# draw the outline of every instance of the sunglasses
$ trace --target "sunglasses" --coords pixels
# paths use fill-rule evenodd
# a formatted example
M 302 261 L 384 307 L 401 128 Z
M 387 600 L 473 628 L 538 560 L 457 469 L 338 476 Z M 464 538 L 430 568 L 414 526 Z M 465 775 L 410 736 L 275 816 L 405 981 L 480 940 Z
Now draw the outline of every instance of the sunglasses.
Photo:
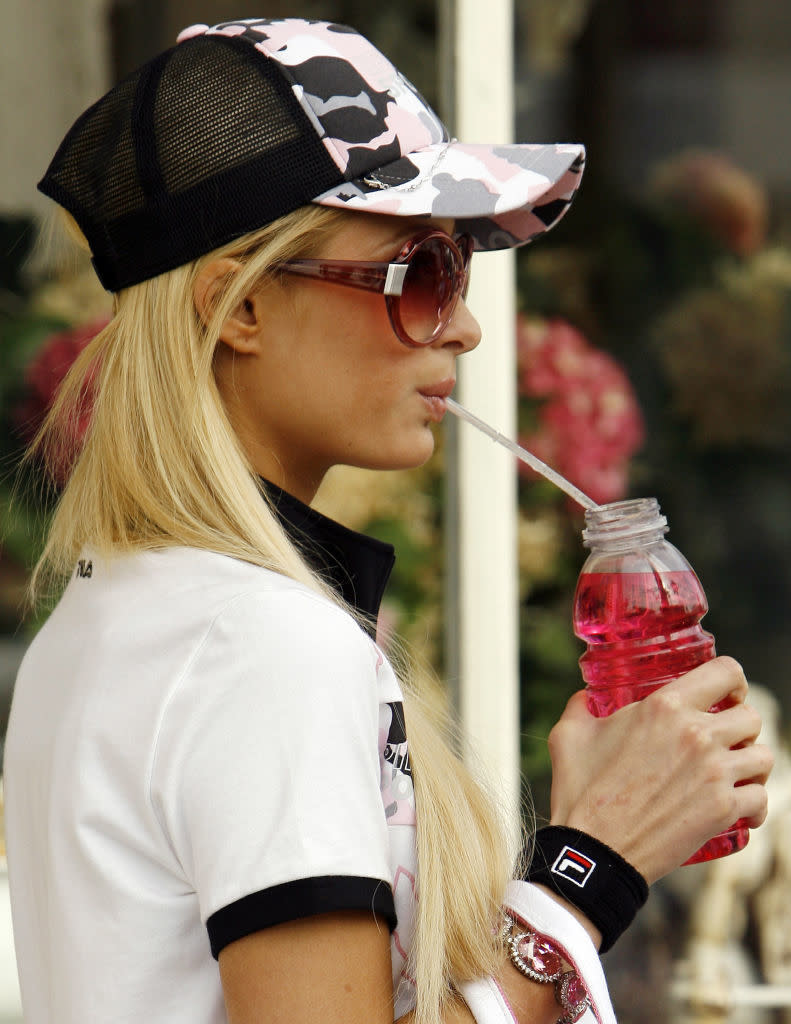
M 427 230 L 407 241 L 393 262 L 308 259 L 295 259 L 278 264 L 278 268 L 289 273 L 326 282 L 384 294 L 388 315 L 395 334 L 403 344 L 411 347 L 428 345 L 437 339 L 447 327 L 452 317 L 459 298 L 466 295 L 469 282 L 469 267 L 474 243 L 469 235 L 463 235 L 454 240 L 441 231 Z

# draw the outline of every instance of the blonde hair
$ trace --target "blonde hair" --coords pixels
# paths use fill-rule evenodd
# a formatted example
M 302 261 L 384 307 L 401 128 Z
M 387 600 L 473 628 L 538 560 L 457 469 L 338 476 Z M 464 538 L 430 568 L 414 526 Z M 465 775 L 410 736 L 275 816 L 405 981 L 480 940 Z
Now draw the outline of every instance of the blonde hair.
M 81 413 L 90 379 L 94 393 L 90 427 L 55 512 L 47 543 L 31 584 L 38 594 L 69 577 L 78 555 L 86 547 L 106 554 L 180 544 L 210 550 L 275 570 L 339 600 L 307 566 L 263 498 L 261 485 L 228 419 L 212 370 L 220 323 L 279 260 L 308 255 L 335 230 L 344 214 L 311 205 L 177 269 L 118 293 L 112 322 L 80 353 L 32 450 L 57 460 L 65 422 Z M 500 957 L 495 932 L 501 899 L 514 863 L 496 805 L 454 753 L 452 736 L 436 702 L 422 696 L 401 671 L 418 809 L 417 839 L 419 874 L 415 934 L 408 967 L 417 987 L 417 1024 L 436 1024 L 459 982 L 495 971 Z M 240 269 L 229 278 L 207 324 L 196 313 L 192 292 L 198 275 L 208 261 L 223 256 L 239 261 Z

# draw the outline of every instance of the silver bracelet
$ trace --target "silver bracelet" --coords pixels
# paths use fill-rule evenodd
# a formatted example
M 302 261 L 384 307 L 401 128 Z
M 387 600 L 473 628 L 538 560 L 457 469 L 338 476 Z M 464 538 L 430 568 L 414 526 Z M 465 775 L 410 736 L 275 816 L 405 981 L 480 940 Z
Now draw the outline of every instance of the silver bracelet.
M 591 1004 L 583 982 L 576 971 L 565 959 L 562 953 L 551 939 L 507 915 L 503 938 L 510 961 L 521 974 L 535 982 L 554 985 L 555 997 L 563 1012 L 555 1024 L 576 1024 Z

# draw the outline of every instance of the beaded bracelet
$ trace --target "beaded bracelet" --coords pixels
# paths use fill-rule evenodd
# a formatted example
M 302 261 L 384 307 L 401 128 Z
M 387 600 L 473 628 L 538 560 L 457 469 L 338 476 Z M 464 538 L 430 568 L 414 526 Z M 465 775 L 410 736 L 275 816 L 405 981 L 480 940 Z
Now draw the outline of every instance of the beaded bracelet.
M 503 938 L 510 961 L 518 971 L 528 978 L 539 983 L 550 983 L 554 985 L 556 999 L 563 1012 L 555 1024 L 575 1024 L 590 1006 L 590 1001 L 583 982 L 552 940 L 506 914 Z

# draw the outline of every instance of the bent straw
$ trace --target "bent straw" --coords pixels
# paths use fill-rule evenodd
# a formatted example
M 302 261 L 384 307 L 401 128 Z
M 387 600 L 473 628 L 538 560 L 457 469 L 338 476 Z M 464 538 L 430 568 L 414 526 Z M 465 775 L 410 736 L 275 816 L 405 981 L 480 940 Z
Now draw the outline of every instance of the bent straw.
M 502 445 L 510 452 L 560 489 L 585 509 L 594 509 L 598 507 L 592 499 L 536 456 L 499 432 L 451 398 L 446 398 L 447 409 L 458 417 L 470 423 L 494 441 Z

